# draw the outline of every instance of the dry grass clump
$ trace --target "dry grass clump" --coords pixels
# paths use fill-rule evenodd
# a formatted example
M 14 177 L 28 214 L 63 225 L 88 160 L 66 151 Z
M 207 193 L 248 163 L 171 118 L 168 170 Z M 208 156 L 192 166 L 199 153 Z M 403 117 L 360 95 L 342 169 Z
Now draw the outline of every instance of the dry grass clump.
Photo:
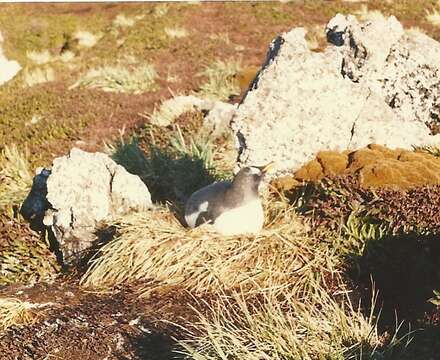
M 51 305 L 50 303 L 46 304 L 36 304 L 14 298 L 0 298 L 0 330 L 5 330 L 12 326 L 20 326 L 32 324 L 36 319 L 38 315 L 36 311 L 47 306 Z
M 135 24 L 136 20 L 136 19 L 132 17 L 128 17 L 123 14 L 118 14 L 115 18 L 113 22 L 113 25 L 117 27 L 123 27 L 121 28 L 127 27 L 131 27 Z
M 53 58 L 50 53 L 49 50 L 44 50 L 42 51 L 28 51 L 26 54 L 29 59 L 36 64 L 40 65 L 43 64 L 53 61 Z
M 285 294 L 286 300 L 282 301 L 274 297 L 264 296 L 259 300 L 252 302 L 246 301 L 241 295 L 235 294 L 231 298 L 222 297 L 204 313 L 198 312 L 198 321 L 185 329 L 187 340 L 180 341 L 184 354 L 189 358 L 198 360 L 235 359 L 257 360 L 266 359 L 277 360 L 300 359 L 308 360 L 321 359 L 347 359 L 382 358 L 386 353 L 407 340 L 407 335 L 399 338 L 395 335 L 387 338 L 379 336 L 374 310 L 375 296 L 370 313 L 364 314 L 359 306 L 354 306 L 346 292 L 329 293 L 318 285 L 314 292 L 302 297 L 289 296 Z
M 431 24 L 435 26 L 440 26 L 440 13 L 437 9 L 433 9 L 432 12 L 428 11 L 426 13 L 426 20 Z
M 207 101 L 191 95 L 189 96 L 175 96 L 162 102 L 159 108 L 155 107 L 152 114 L 143 114 L 141 115 L 149 119 L 152 124 L 159 126 L 167 126 L 173 124 L 177 118 L 186 112 L 193 111 L 198 109 L 203 108 L 203 104 Z
M 25 198 L 31 187 L 32 183 L 33 175 L 30 171 L 30 165 L 27 158 L 27 154 L 20 151 L 15 145 L 9 146 L 6 145 L 0 153 L 0 208 L 21 202 Z
M 364 4 L 362 4 L 359 9 L 354 13 L 363 21 L 373 21 L 371 22 L 378 21 L 383 21 L 385 20 L 385 16 L 378 10 L 369 10 L 368 5 Z
M 30 87 L 39 84 L 45 83 L 47 82 L 54 81 L 55 77 L 55 73 L 53 69 L 50 67 L 42 67 L 44 68 L 26 69 L 25 68 L 24 75 L 24 85 Z
M 105 66 L 98 68 L 92 69 L 88 72 L 74 84 L 69 88 L 71 89 L 77 87 L 95 88 L 110 92 L 119 92 L 134 93 L 134 94 L 156 90 L 155 80 L 157 76 L 154 66 L 150 64 L 146 64 L 130 69 L 126 66 L 120 64 L 113 66 Z
M 73 36 L 78 42 L 79 47 L 90 48 L 94 46 L 95 46 L 102 36 L 102 34 L 100 34 L 96 35 L 88 31 L 82 30 L 78 30 Z
M 182 38 L 188 36 L 188 32 L 185 28 L 179 27 L 168 27 L 164 29 L 165 33 L 171 38 L 176 39 Z
M 276 211 L 277 215 L 269 215 L 270 226 L 258 236 L 225 237 L 209 230 L 209 225 L 191 230 L 186 229 L 166 210 L 133 215 L 123 218 L 117 224 L 119 236 L 101 249 L 99 256 L 93 260 L 90 267 L 82 280 L 82 285 L 103 288 L 142 279 L 147 282 L 182 286 L 192 291 L 200 293 L 240 287 L 244 293 L 273 291 L 288 287 L 305 289 L 308 285 L 308 278 L 327 280 L 333 276 L 339 262 L 334 251 L 329 244 L 307 236 L 303 227 L 290 206 Z
M 221 100 L 227 100 L 232 96 L 240 94 L 240 88 L 236 76 L 241 71 L 241 66 L 239 62 L 235 61 L 227 61 L 225 62 L 218 60 L 208 66 L 203 72 L 199 73 L 199 76 L 206 76 L 209 80 L 200 86 L 200 95 L 209 98 Z

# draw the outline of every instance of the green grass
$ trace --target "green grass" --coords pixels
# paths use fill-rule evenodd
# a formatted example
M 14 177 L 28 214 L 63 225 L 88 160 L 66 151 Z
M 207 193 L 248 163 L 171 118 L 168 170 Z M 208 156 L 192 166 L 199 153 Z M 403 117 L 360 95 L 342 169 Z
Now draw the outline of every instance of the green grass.
M 147 185 L 152 195 L 153 201 L 183 201 L 194 191 L 212 182 L 218 177 L 213 169 L 213 147 L 208 139 L 197 139 L 192 138 L 185 140 L 181 132 L 169 136 L 170 147 L 165 149 L 151 143 L 146 156 L 139 146 L 139 141 L 135 136 L 127 142 L 121 139 L 117 144 L 109 149 L 113 159 L 118 163 L 124 166 L 129 172 L 140 176 Z

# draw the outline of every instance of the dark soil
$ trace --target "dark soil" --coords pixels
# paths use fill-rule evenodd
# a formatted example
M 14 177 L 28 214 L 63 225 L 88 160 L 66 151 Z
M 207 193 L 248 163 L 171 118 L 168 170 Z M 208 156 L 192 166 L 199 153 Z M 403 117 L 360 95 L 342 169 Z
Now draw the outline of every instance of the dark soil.
M 41 304 L 50 303 L 50 305 L 36 311 L 35 321 L 32 325 L 12 327 L 0 334 L 0 359 L 67 359 L 71 360 L 98 359 L 142 359 L 163 360 L 174 359 L 178 355 L 172 351 L 178 349 L 173 338 L 179 338 L 180 331 L 177 325 L 170 325 L 170 323 L 182 324 L 184 317 L 188 318 L 191 314 L 190 305 L 194 303 L 194 298 L 179 289 L 168 290 L 165 294 L 154 293 L 148 298 L 139 297 L 139 292 L 136 286 L 121 288 L 108 293 L 89 292 L 80 288 L 74 280 L 58 279 L 54 284 L 39 284 L 33 287 L 17 285 L 2 289 L 2 296 L 12 296 L 28 301 Z

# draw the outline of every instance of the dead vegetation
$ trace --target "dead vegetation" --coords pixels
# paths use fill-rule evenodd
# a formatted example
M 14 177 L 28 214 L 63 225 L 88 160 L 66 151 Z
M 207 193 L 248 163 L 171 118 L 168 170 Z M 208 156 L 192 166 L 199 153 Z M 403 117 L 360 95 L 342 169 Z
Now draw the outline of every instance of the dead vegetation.
M 29 325 L 36 321 L 38 316 L 38 312 L 41 312 L 41 309 L 53 305 L 49 303 L 45 304 L 36 304 L 24 301 L 14 298 L 0 298 L 0 330 L 5 330 L 12 326 L 24 326 Z

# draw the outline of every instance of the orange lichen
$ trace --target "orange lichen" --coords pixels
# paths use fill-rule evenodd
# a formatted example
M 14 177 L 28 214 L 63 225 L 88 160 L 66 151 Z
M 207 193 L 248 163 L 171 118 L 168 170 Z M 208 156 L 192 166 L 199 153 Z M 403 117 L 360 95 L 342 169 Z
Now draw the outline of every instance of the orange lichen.
M 348 175 L 353 176 L 358 179 L 361 186 L 365 188 L 372 187 L 390 187 L 403 190 L 425 185 L 440 185 L 440 158 L 423 152 L 417 152 L 399 149 L 393 150 L 377 144 L 372 144 L 365 148 L 349 152 L 322 151 L 317 154 L 316 158 L 307 163 L 293 174 L 293 180 L 300 181 L 318 181 L 325 177 Z M 283 190 L 290 182 L 283 180 Z M 296 187 L 295 182 L 291 182 L 291 188 Z
M 294 179 L 301 181 L 316 181 L 321 179 L 324 175 L 323 170 L 319 162 L 316 159 L 309 162 L 302 167 L 297 171 L 294 174 Z
M 348 163 L 348 153 L 339 153 L 335 151 L 322 151 L 317 154 L 316 159 L 320 164 L 323 172 L 325 176 L 330 176 L 334 175 L 341 174 L 346 170 Z
M 241 90 L 247 90 L 251 83 L 253 81 L 257 74 L 260 68 L 259 66 L 248 66 L 244 68 L 236 75 Z

